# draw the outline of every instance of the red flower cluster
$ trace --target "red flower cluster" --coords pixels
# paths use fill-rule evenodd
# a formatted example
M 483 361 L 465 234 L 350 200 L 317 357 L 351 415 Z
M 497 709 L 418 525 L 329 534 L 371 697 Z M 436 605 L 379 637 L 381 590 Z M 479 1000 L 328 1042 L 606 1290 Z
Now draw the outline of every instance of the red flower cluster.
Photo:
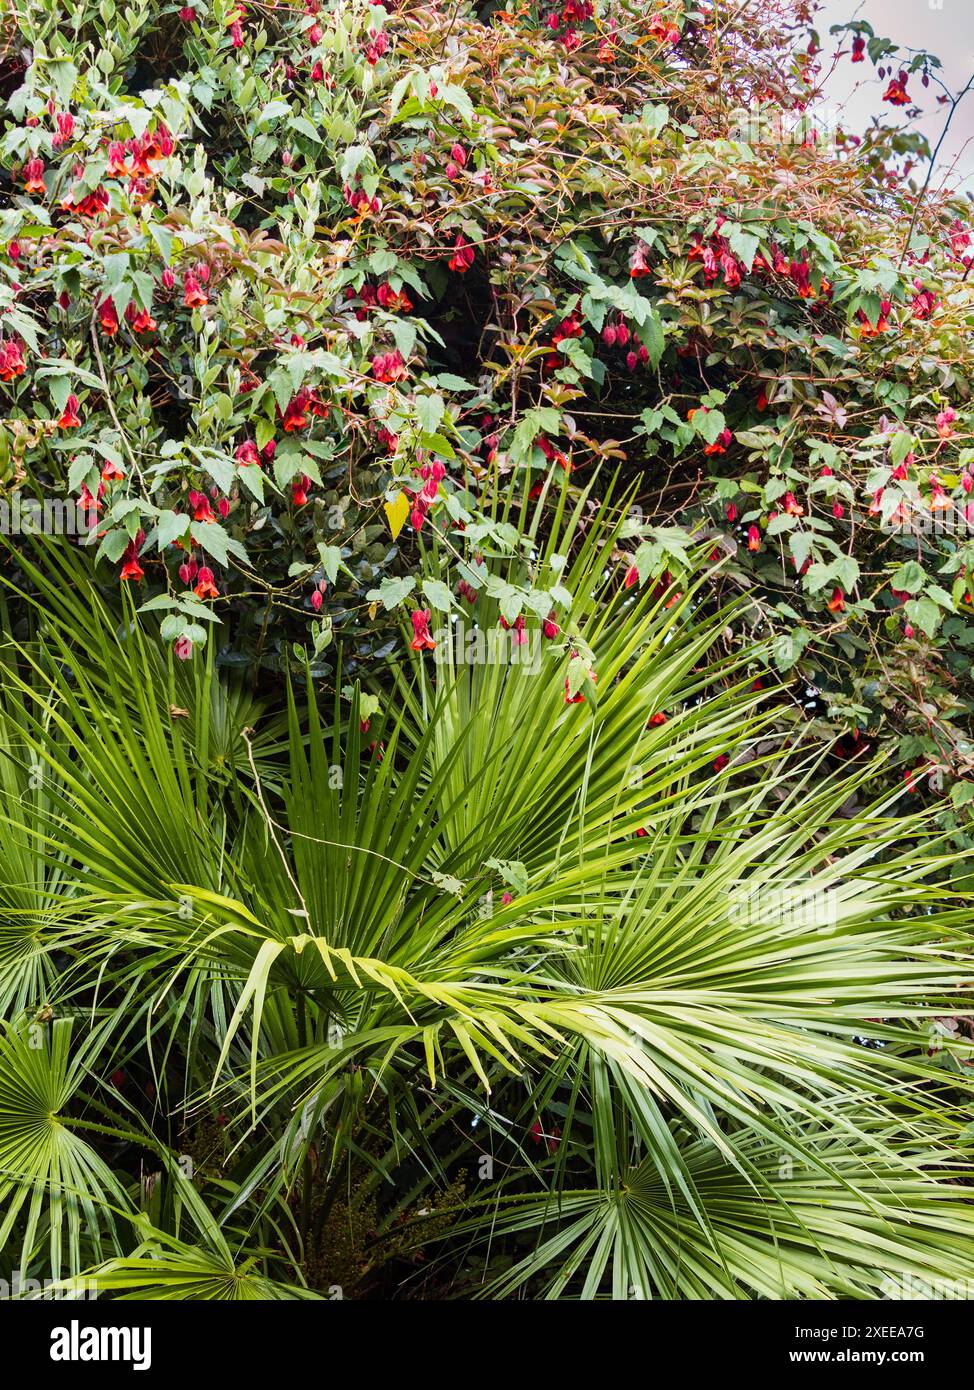
M 385 54 L 389 46 L 389 38 L 386 31 L 376 31 L 372 28 L 368 32 L 369 41 L 364 50 L 366 60 L 369 65 L 375 65 L 380 57 Z
M 441 461 L 436 460 L 431 464 L 424 464 L 420 470 L 420 475 L 424 482 L 422 489 L 416 494 L 411 493 L 409 489 L 405 490 L 411 501 L 410 522 L 416 531 L 420 529 L 428 512 L 438 495 L 439 484 L 446 475 L 446 467 Z
M 700 260 L 703 266 L 705 283 L 713 283 L 717 278 L 718 274 L 722 274 L 725 286 L 732 289 L 740 285 L 742 267 L 730 250 L 727 240 L 719 235 L 719 228 L 725 219 L 721 215 L 717 223 L 717 231 L 705 242 L 699 233 L 695 234 L 695 240 L 687 254 L 689 260 Z
M 17 339 L 8 339 L 0 343 L 0 381 L 8 382 L 15 377 L 23 375 L 26 369 L 22 354 L 22 345 Z
M 407 368 L 400 352 L 396 350 L 387 353 L 379 354 L 373 358 L 370 365 L 373 375 L 377 381 L 388 384 L 404 379 L 408 376 Z

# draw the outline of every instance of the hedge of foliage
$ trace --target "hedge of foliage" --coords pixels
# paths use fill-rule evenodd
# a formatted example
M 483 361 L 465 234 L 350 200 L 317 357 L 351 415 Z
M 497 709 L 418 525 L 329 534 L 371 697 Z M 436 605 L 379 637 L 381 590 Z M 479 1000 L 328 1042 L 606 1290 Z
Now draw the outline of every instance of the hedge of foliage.
M 163 633 L 188 660 L 215 623 L 222 660 L 282 668 L 310 649 L 316 675 L 330 673 L 333 635 L 349 636 L 351 662 L 395 650 L 404 613 L 470 608 L 534 627 L 556 618 L 567 596 L 533 584 L 527 550 L 523 584 L 500 583 L 493 558 L 523 546 L 517 504 L 546 487 L 595 485 L 595 499 L 618 470 L 633 509 L 618 572 L 641 582 L 688 575 L 688 538 L 702 528 L 713 543 L 714 595 L 750 594 L 749 629 L 771 634 L 787 698 L 844 738 L 842 754 L 891 738 L 920 790 L 938 790 L 971 772 L 969 673 L 971 655 L 970 231 L 961 207 L 917 185 L 922 142 L 883 119 L 862 139 L 816 126 L 814 101 L 825 60 L 879 65 L 878 116 L 938 97 L 938 63 L 924 54 L 906 63 L 863 22 L 810 42 L 805 5 L 745 6 L 719 20 L 705 7 L 570 4 L 506 10 L 406 5 L 75 3 L 27 0 L 6 18 L 3 249 L 4 470 L 8 486 L 81 500 L 107 583 L 113 569 L 164 617 Z

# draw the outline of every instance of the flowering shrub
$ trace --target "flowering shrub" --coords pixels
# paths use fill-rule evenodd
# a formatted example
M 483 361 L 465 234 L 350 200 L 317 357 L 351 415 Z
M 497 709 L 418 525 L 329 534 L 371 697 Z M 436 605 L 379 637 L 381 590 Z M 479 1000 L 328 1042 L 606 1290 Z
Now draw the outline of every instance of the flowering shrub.
M 3 20 L 0 244 L 4 677 L 0 700 L 0 1276 L 151 1298 L 491 1297 L 857 1299 L 972 1278 L 970 900 L 968 849 L 972 477 L 969 277 L 974 249 L 962 205 L 927 185 L 924 143 L 895 122 L 941 90 L 936 59 L 900 53 L 859 19 L 823 37 L 807 4 L 749 0 L 737 7 L 577 0 L 511 6 L 255 0 L 20 0 Z M 882 119 L 865 135 L 823 131 L 814 117 L 833 61 L 874 67 Z M 907 777 L 869 788 L 889 750 Z
M 884 112 L 936 97 L 939 65 L 928 55 L 900 56 L 862 21 L 819 37 L 807 4 L 745 4 L 716 31 L 708 5 L 567 2 L 494 12 L 463 5 L 193 3 L 28 0 L 6 19 L 0 305 L 5 487 L 79 500 L 102 584 L 127 583 L 186 661 L 215 633 L 223 662 L 331 673 L 337 633 L 350 667 L 399 649 L 459 608 L 512 625 L 558 628 L 570 594 L 535 583 L 522 503 L 587 489 L 593 506 L 617 469 L 633 510 L 613 560 L 627 583 L 685 581 L 702 533 L 713 575 L 704 603 L 747 591 L 752 608 L 733 640 L 771 635 L 785 710 L 796 707 L 849 758 L 891 736 L 921 792 L 951 784 L 958 807 L 970 796 L 969 696 L 973 500 L 969 353 L 971 232 L 958 204 L 916 183 L 923 143 L 882 121 L 863 138 L 816 128 L 814 104 L 826 49 L 879 68 Z M 518 583 L 500 575 L 512 553 L 524 558 Z

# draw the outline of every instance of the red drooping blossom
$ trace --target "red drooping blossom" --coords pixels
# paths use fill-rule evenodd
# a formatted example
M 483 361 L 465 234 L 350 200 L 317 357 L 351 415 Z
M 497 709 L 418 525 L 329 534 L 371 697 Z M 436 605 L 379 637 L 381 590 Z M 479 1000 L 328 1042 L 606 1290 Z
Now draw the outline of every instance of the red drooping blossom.
M 202 288 L 197 274 L 187 271 L 184 277 L 184 293 L 183 302 L 185 307 L 192 308 L 202 307 L 209 303 L 208 296 Z
M 101 184 L 93 190 L 82 194 L 80 198 L 76 198 L 75 193 L 76 183 L 68 195 L 62 200 L 61 207 L 64 211 L 71 212 L 82 217 L 95 217 L 107 209 L 109 205 L 109 196 L 107 191 Z
M 65 144 L 69 142 L 72 137 L 74 129 L 74 118 L 70 113 L 61 112 L 56 115 L 57 134 L 53 137 L 52 144 L 55 149 L 60 148 Z
M 455 240 L 453 254 L 448 263 L 449 269 L 458 273 L 465 273 L 473 265 L 475 254 L 472 245 L 464 238 L 462 234 L 458 233 Z
M 512 632 L 512 642 L 514 646 L 524 645 L 527 641 L 527 634 L 525 628 L 525 620 L 523 615 L 519 614 L 513 623 L 509 623 L 502 615 L 500 618 L 500 623 L 503 630 Z
M 119 578 L 126 581 L 131 580 L 140 581 L 144 576 L 144 572 L 139 562 L 138 555 L 138 549 L 141 542 L 137 539 L 130 542 L 122 556 L 123 562 Z
M 647 244 L 640 240 L 636 242 L 630 257 L 630 278 L 641 278 L 647 276 L 651 273 L 651 267 L 647 258 Z
M 406 378 L 408 374 L 407 368 L 400 351 L 396 350 L 386 353 L 379 354 L 371 360 L 371 370 L 376 380 L 383 383 L 390 384 Z
M 891 300 L 885 299 L 880 302 L 879 314 L 875 325 L 872 324 L 863 310 L 858 310 L 858 316 L 861 326 L 859 331 L 862 338 L 869 339 L 881 335 L 889 330 L 889 316 L 892 310 Z
M 656 15 L 649 24 L 649 34 L 660 43 L 667 43 L 673 46 L 680 42 L 681 32 L 675 23 L 665 20 L 661 15 Z
M 906 70 L 900 70 L 896 78 L 891 80 L 883 96 L 883 100 L 895 106 L 901 106 L 909 104 L 910 98 L 906 88 L 907 76 Z
M 27 161 L 24 169 L 25 179 L 25 191 L 29 194 L 46 194 L 46 186 L 44 182 L 44 163 L 40 158 L 35 157 Z
M 100 304 L 98 312 L 98 320 L 103 332 L 106 336 L 111 337 L 117 333 L 119 326 L 118 314 L 111 296 L 107 296 Z
M 939 437 L 943 440 L 949 439 L 953 435 L 953 430 L 952 426 L 956 419 L 956 413 L 952 407 L 948 406 L 937 415 L 935 423 Z
M 858 63 L 865 61 L 866 38 L 861 34 L 857 34 L 853 39 L 852 44 L 852 53 L 851 62 Z
M 201 566 L 198 572 L 194 589 L 197 599 L 218 598 L 219 592 L 214 581 L 213 570 L 207 566 Z
M 732 434 L 729 428 L 724 428 L 713 442 L 705 446 L 704 450 L 704 454 L 708 456 L 725 453 L 732 441 Z
M 292 496 L 293 504 L 297 507 L 304 506 L 308 501 L 308 491 L 312 484 L 312 479 L 306 474 L 302 473 L 295 478 L 292 482 Z
M 311 391 L 304 387 L 290 401 L 282 417 L 282 427 L 286 433 L 293 433 L 306 428 L 309 422 L 308 413 L 311 402 Z
M 415 610 L 411 613 L 411 621 L 414 635 L 410 645 L 413 650 L 421 651 L 425 649 L 435 649 L 436 643 L 430 632 L 429 627 L 431 616 L 431 609 Z
M 8 339 L 0 343 L 0 381 L 7 382 L 25 373 L 26 367 L 22 354 L 23 350 L 21 342 L 15 339 Z
M 367 63 L 374 66 L 380 57 L 385 54 L 389 46 L 389 38 L 387 32 L 383 30 L 377 32 L 371 28 L 368 34 L 369 40 L 364 51 Z
M 931 481 L 931 496 L 929 507 L 931 511 L 950 509 L 953 505 L 951 499 L 936 476 L 932 476 Z
M 59 427 L 64 429 L 80 427 L 81 422 L 77 413 L 79 405 L 77 396 L 72 392 L 67 398 L 65 408 L 60 417 L 58 423 Z
M 127 177 L 130 171 L 126 162 L 126 153 L 124 143 L 119 141 L 114 141 L 109 144 L 108 151 L 108 161 L 105 173 L 106 177 Z
M 255 465 L 260 467 L 260 459 L 255 441 L 251 439 L 247 439 L 238 446 L 235 452 L 235 459 L 242 466 L 248 466 Z
M 404 288 L 395 291 L 387 282 L 378 287 L 376 295 L 377 303 L 390 312 L 410 312 L 414 306 Z
M 122 480 L 126 476 L 125 471 L 120 464 L 113 460 L 109 459 L 105 463 L 102 469 L 101 476 L 103 482 L 109 482 Z
M 914 280 L 914 286 L 918 291 L 912 302 L 912 315 L 915 320 L 924 320 L 931 317 L 938 301 L 936 295 L 931 291 L 923 288 L 921 280 Z
M 191 489 L 188 495 L 188 500 L 193 512 L 193 520 L 202 523 L 211 523 L 215 520 L 209 500 L 205 494 Z

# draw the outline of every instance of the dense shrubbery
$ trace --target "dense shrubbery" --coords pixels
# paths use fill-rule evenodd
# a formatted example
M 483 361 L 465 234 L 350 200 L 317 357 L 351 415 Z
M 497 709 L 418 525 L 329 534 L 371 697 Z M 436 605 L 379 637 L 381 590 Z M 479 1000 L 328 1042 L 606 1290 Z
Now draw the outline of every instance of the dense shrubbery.
M 150 597 L 186 657 L 219 615 L 221 659 L 286 667 L 293 643 L 313 648 L 315 671 L 332 670 L 332 634 L 354 635 L 357 656 L 389 650 L 396 609 L 473 607 L 540 624 L 565 596 L 536 590 L 528 567 L 511 593 L 499 586 L 494 558 L 519 547 L 517 513 L 496 517 L 497 484 L 519 499 L 545 485 L 583 484 L 618 467 L 635 491 L 619 572 L 686 577 L 686 532 L 707 526 L 720 566 L 713 592 L 749 591 L 749 625 L 776 634 L 775 665 L 799 700 L 810 682 L 830 732 L 847 733 L 845 748 L 895 734 L 906 760 L 955 776 L 969 772 L 970 564 L 969 229 L 956 208 L 904 181 L 917 142 L 879 126 L 861 142 L 824 140 L 806 109 L 820 69 L 792 12 L 747 9 L 715 32 L 707 9 L 663 8 L 647 19 L 620 3 L 593 17 L 591 3 L 499 14 L 360 4 L 340 7 L 76 4 L 67 23 L 60 4 L 24 0 L 7 47 L 4 344 L 8 482 L 92 500 L 98 512 L 99 556 Z M 892 80 L 885 109 L 895 114 L 901 89 L 935 99 L 937 63 L 918 55 L 899 89 L 887 45 L 862 25 L 840 61 L 875 60 Z M 447 586 L 418 591 L 421 548 L 436 533 Z
M 703 5 L 392 6 L 19 0 L 7 23 L 0 80 L 7 104 L 0 183 L 1 467 L 5 498 L 77 501 L 79 536 L 8 539 L 0 970 L 9 1034 L 0 1048 L 0 1264 L 61 1274 L 99 1265 L 103 1286 L 263 1297 L 322 1291 L 654 1296 L 878 1296 L 884 1277 L 968 1277 L 971 1214 L 950 1179 L 965 1171 L 964 881 L 943 850 L 970 846 L 972 585 L 971 236 L 962 205 L 917 183 L 924 143 L 881 120 L 865 135 L 826 139 L 814 120 L 824 42 L 879 70 L 885 112 L 939 91 L 936 59 L 898 53 L 861 22 L 826 41 L 803 5 L 745 5 L 729 20 Z M 502 633 L 505 660 L 466 660 L 444 638 Z M 906 788 L 868 791 L 877 751 L 907 766 Z M 147 1162 L 163 1175 L 148 1194 L 135 1179 Z

